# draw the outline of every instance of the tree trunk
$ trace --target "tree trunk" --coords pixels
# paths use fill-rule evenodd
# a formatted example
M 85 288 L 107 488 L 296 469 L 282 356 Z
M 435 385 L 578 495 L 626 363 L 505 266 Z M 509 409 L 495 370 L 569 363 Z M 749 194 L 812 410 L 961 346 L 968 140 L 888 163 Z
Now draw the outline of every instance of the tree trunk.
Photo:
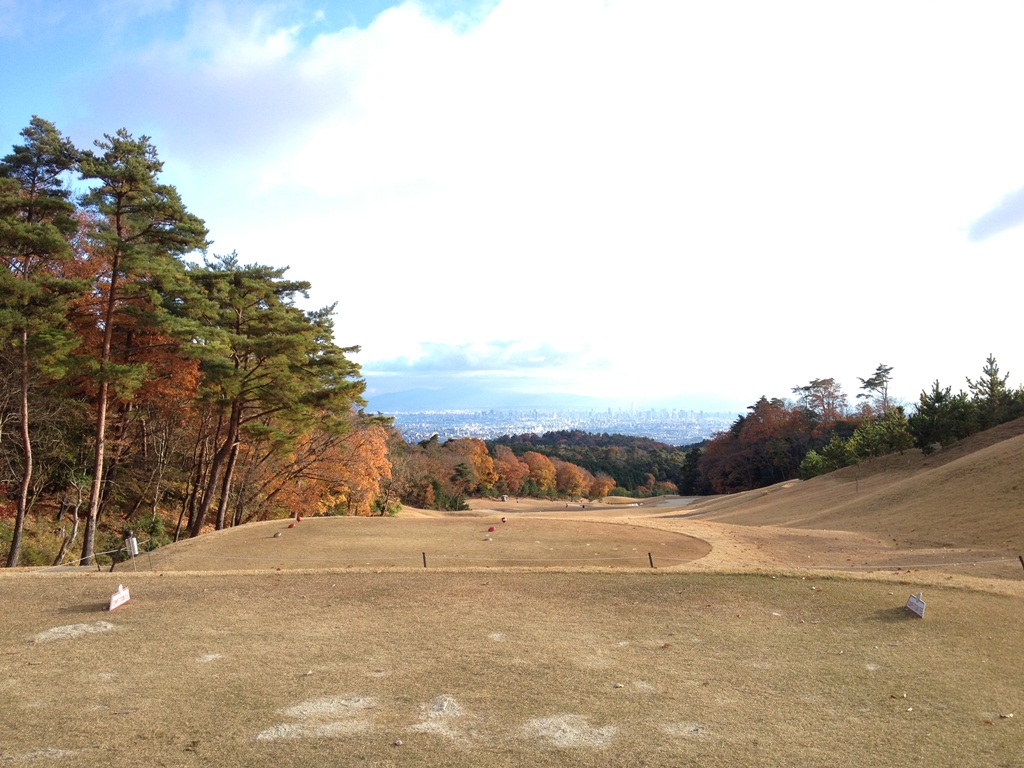
M 93 474 L 90 491 L 89 503 L 86 515 L 86 524 L 80 565 L 89 565 L 93 564 L 95 553 L 95 541 L 99 510 L 104 460 L 106 414 L 108 393 L 108 386 L 106 381 L 101 381 L 100 387 L 93 461 Z
M 82 502 L 82 496 L 80 488 L 78 488 L 78 497 L 72 512 L 73 524 L 71 533 L 65 537 L 60 550 L 57 555 L 52 566 L 57 566 L 62 564 L 68 550 L 73 543 L 78 533 L 80 522 L 80 517 L 79 513 Z
M 103 476 L 107 406 L 109 387 L 107 379 L 107 363 L 110 357 L 113 329 L 113 317 L 116 300 L 117 282 L 120 258 L 115 255 L 111 267 L 111 278 L 104 316 L 104 332 L 99 365 L 100 380 L 93 463 L 93 472 L 80 565 L 92 565 L 95 557 L 95 539 L 99 513 Z
M 29 396 L 28 391 L 29 381 L 28 342 L 27 328 L 23 328 L 21 332 L 20 368 L 21 390 L 20 406 L 21 416 L 21 433 L 23 445 L 24 464 L 17 505 L 16 517 L 6 567 L 16 567 L 19 561 L 21 541 L 28 505 L 28 496 L 33 468 L 33 460 L 29 421 Z
M 225 441 L 214 455 L 201 502 L 190 527 L 190 537 L 196 537 L 200 533 L 206 517 L 210 510 L 220 476 L 220 470 L 234 449 L 238 434 L 241 417 L 241 409 L 238 403 L 233 403 Z
M 232 445 L 231 449 L 225 469 L 218 509 L 216 524 L 216 530 L 222 530 L 225 526 L 225 519 L 233 476 L 237 458 L 239 446 L 237 439 Z
M 203 476 L 207 446 L 210 438 L 206 433 L 205 423 L 201 428 L 193 453 L 193 470 L 188 480 L 185 497 L 182 503 L 181 511 L 176 526 L 173 540 L 177 542 L 180 538 L 184 522 L 187 514 L 187 524 L 185 528 L 190 529 L 196 510 L 196 498 L 200 488 L 203 484 Z

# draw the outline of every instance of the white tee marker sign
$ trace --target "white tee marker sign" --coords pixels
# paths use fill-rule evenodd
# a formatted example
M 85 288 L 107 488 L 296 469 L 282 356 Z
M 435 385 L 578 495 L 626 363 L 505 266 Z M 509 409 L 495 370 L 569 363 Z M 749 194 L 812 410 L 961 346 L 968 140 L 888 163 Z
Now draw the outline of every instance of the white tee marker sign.
M 108 611 L 113 611 L 118 607 L 126 603 L 130 600 L 130 594 L 128 589 L 122 585 L 119 585 L 118 590 L 111 596 L 108 608 Z
M 923 618 L 925 613 L 925 602 L 923 599 L 923 593 L 920 592 L 916 595 L 911 595 L 908 600 L 905 606 L 905 609 L 917 615 L 918 617 Z

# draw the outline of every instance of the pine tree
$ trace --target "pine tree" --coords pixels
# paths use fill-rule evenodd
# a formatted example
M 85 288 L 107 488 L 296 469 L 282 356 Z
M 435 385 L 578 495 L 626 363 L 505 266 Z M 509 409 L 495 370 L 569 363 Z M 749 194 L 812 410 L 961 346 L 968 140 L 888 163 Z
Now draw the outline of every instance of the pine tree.
M 333 344 L 332 307 L 307 313 L 295 307 L 296 296 L 306 296 L 309 283 L 284 279 L 285 269 L 256 265 L 241 265 L 234 253 L 188 271 L 191 279 L 204 299 L 198 307 L 208 340 L 202 347 L 203 385 L 207 400 L 212 402 L 222 426 L 198 509 L 190 522 L 190 536 L 200 534 L 219 491 L 216 528 L 223 528 L 234 471 L 245 429 L 257 429 L 274 444 L 285 447 L 317 418 L 321 427 L 329 427 L 333 415 L 346 415 L 353 404 L 360 402 L 364 382 L 356 378 L 358 367 L 344 356 L 357 348 L 342 349 Z
M 975 381 L 967 379 L 968 388 L 977 407 L 981 430 L 987 429 L 1004 422 L 1006 408 L 1010 393 L 1007 384 L 1009 373 L 1001 376 L 999 366 L 994 356 L 989 354 L 984 365 L 981 376 Z
M 180 279 L 183 269 L 181 256 L 206 247 L 206 228 L 202 220 L 188 212 L 174 187 L 159 183 L 158 176 L 163 166 L 148 136 L 134 137 L 122 128 L 114 135 L 94 142 L 100 153 L 86 152 L 80 160 L 81 179 L 98 183 L 83 199 L 83 203 L 101 216 L 101 224 L 94 236 L 109 259 L 110 269 L 101 317 L 102 339 L 95 358 L 98 387 L 92 477 L 81 563 L 89 564 L 93 561 L 103 482 L 108 408 L 113 391 L 120 385 L 126 388 L 137 387 L 142 370 L 113 363 L 111 352 L 119 308 L 126 304 L 136 309 L 147 301 L 156 322 L 167 318 L 155 296 L 161 287 Z
M 892 378 L 891 374 L 893 367 L 880 363 L 873 375 L 867 378 L 859 378 L 863 392 L 857 395 L 858 398 L 874 398 L 876 403 L 876 409 L 880 411 L 880 415 L 884 416 L 889 410 L 888 387 Z
M 52 381 L 62 377 L 73 341 L 65 322 L 66 298 L 79 288 L 75 282 L 59 278 L 58 263 L 71 258 L 69 239 L 76 226 L 69 190 L 64 182 L 76 159 L 77 150 L 50 122 L 34 116 L 29 125 L 20 133 L 25 143 L 16 147 L 0 163 L 0 258 L 6 268 L 0 274 L 0 326 L 13 343 L 18 370 L 20 427 L 22 447 L 22 465 L 14 528 L 6 564 L 10 568 L 18 565 L 21 542 L 33 472 L 33 445 L 31 425 L 31 384 L 34 373 Z
M 944 447 L 977 431 L 977 407 L 962 390 L 954 396 L 951 392 L 951 387 L 941 387 L 938 380 L 935 380 L 930 391 L 921 391 L 916 411 L 908 419 L 909 428 L 913 436 L 915 445 L 927 455 L 933 451 L 936 443 Z

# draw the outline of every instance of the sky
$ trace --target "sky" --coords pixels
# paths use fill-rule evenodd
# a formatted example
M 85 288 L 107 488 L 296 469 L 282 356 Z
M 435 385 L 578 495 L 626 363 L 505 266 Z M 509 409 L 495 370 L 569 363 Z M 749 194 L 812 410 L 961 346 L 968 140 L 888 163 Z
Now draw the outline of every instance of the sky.
M 784 397 L 811 379 L 833 377 L 853 396 L 880 363 L 893 366 L 891 393 L 911 405 L 933 381 L 962 390 L 993 353 L 1013 387 L 1024 383 L 1019 287 L 1024 239 L 1024 110 L 1020 106 L 1024 6 L 1017 2 L 801 2 L 646 0 L 273 0 L 0 0 L 0 154 L 9 151 L 34 114 L 53 122 L 81 148 L 121 128 L 151 137 L 165 164 L 162 178 L 210 228 L 211 254 L 237 253 L 242 262 L 289 267 L 288 277 L 312 282 L 310 307 L 336 304 L 337 342 L 356 346 L 370 398 L 405 388 L 467 384 L 741 412 L 761 396 Z

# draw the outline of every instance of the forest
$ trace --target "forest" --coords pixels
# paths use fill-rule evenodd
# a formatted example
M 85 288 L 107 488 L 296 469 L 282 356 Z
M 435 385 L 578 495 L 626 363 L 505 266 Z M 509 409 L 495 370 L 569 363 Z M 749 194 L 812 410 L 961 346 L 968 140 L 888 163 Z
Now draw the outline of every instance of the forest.
M 409 444 L 385 415 L 367 413 L 359 366 L 350 359 L 359 347 L 341 347 L 335 341 L 333 307 L 303 309 L 311 284 L 288 276 L 283 268 L 247 263 L 237 253 L 211 254 L 204 220 L 189 211 L 174 187 L 160 182 L 163 165 L 150 139 L 121 129 L 85 150 L 75 147 L 52 123 L 34 116 L 0 166 L 0 318 L 4 342 L 0 352 L 0 553 L 6 565 L 93 564 L 116 558 L 128 530 L 153 547 L 212 530 L 297 514 L 388 515 L 404 504 L 430 509 L 462 510 L 470 496 L 523 495 L 567 499 L 737 492 L 797 477 L 809 477 L 869 458 L 916 447 L 927 452 L 1024 414 L 1024 389 L 1012 389 L 990 354 L 978 378 L 956 393 L 936 381 L 913 407 L 889 401 L 893 367 L 884 364 L 864 378 L 853 403 L 834 379 L 816 379 L 781 398 L 761 397 L 725 431 L 701 445 L 680 448 L 637 437 L 569 432 L 511 436 L 488 442 L 473 438 Z

